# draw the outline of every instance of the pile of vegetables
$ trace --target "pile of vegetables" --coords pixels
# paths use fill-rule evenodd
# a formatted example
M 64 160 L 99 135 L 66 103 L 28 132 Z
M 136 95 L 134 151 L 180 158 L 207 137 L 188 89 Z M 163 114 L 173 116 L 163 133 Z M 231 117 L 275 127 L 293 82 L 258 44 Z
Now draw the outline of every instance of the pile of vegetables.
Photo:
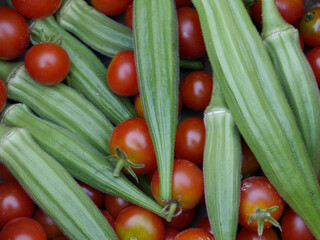
M 243 240 L 258 239 L 307 240 L 320 239 L 320 93 L 320 7 L 315 7 L 305 12 L 304 0 L 191 0 L 90 0 L 8 0 L 5 6 L 0 6 L 0 178 L 0 240 L 17 240 L 23 236 L 33 240 L 88 240 L 148 240 L 186 240 L 190 239 Z

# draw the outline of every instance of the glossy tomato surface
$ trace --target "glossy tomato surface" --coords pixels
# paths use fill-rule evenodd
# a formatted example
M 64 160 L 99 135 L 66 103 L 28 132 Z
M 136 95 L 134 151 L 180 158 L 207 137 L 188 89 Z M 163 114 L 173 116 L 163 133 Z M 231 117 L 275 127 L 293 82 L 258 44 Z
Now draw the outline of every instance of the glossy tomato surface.
M 119 215 L 121 211 L 128 207 L 132 205 L 133 204 L 124 199 L 119 197 L 114 196 L 107 194 L 105 194 L 105 197 L 104 202 L 106 210 L 115 218 Z
M 117 218 L 115 224 L 115 231 L 119 239 L 120 240 L 128 240 L 134 237 L 140 240 L 163 240 L 164 236 L 164 225 L 161 218 L 153 213 L 143 208 L 136 206 L 132 206 L 127 208 L 120 213 Z
M 261 236 L 260 238 L 258 234 L 256 231 L 249 230 L 244 228 L 242 228 L 239 232 L 236 240 L 279 240 L 279 239 L 275 231 L 271 228 L 270 229 L 266 229 Z
M 212 93 L 213 83 L 212 76 L 206 72 L 200 71 L 196 71 L 187 75 L 182 81 L 180 87 L 180 94 L 184 105 L 193 110 L 204 110 L 209 104 L 211 97 Z
M 138 93 L 138 85 L 134 54 L 134 52 L 129 50 L 125 50 L 127 51 L 122 51 L 116 54 L 113 58 L 108 67 L 107 76 L 107 81 L 108 85 L 113 92 L 121 96 L 132 96 Z
M 175 157 L 188 160 L 196 164 L 202 163 L 203 159 L 203 155 L 205 140 L 205 126 L 202 118 L 196 117 L 188 117 L 183 120 L 178 124 L 176 133 L 175 148 Z
M 81 181 L 77 181 L 80 186 L 82 189 L 89 197 L 98 208 L 99 208 L 103 205 L 104 201 L 105 195 L 104 193 Z
M 318 47 L 310 50 L 306 55 L 306 57 L 312 69 L 318 84 L 319 87 L 320 85 L 320 47 Z
M 299 25 L 299 32 L 304 42 L 310 46 L 315 47 L 320 47 L 320 7 L 316 7 L 311 9 L 305 13 Z
M 105 210 L 101 210 L 100 208 L 100 211 L 104 217 L 113 229 L 115 226 L 115 220 L 113 216 L 107 211 Z
M 91 0 L 91 3 L 93 6 L 95 8 L 106 15 L 111 16 L 115 16 L 120 14 L 124 12 L 128 7 L 132 1 L 133 0 Z
M 177 9 L 178 23 L 179 49 L 180 57 L 188 59 L 196 59 L 201 57 L 206 54 L 206 50 L 202 33 L 199 17 L 197 12 L 194 8 L 188 7 L 185 7 Z
M 27 52 L 24 59 L 25 67 L 27 71 L 31 78 L 40 83 L 46 85 L 53 85 L 59 83 L 66 78 L 70 68 L 70 61 L 69 57 L 67 53 L 63 48 L 56 44 L 52 43 L 40 43 L 30 48 Z
M 181 197 L 179 203 L 184 210 L 192 209 L 200 202 L 203 196 L 204 192 L 204 187 L 203 174 L 199 167 L 193 163 L 189 161 L 181 159 L 175 159 L 173 165 L 172 188 L 172 199 L 176 201 L 181 193 Z M 163 205 L 164 207 L 167 203 L 161 200 L 160 195 L 159 170 L 156 170 L 152 178 L 151 183 L 151 188 L 153 195 L 157 202 Z
M 3 80 L 0 77 L 0 113 L 3 110 L 7 101 L 7 91 L 6 86 Z
M 11 0 L 12 3 L 16 10 L 21 14 L 29 18 L 35 19 L 44 18 L 45 18 L 53 14 L 57 11 L 60 6 L 62 2 L 62 0 L 45 0 L 47 1 L 39 0 Z
M 5 60 L 11 60 L 17 58 L 22 55 L 27 48 L 30 41 L 30 33 L 28 25 L 25 19 L 19 13 L 12 9 L 8 7 L 0 6 L 0 59 Z
M 257 230 L 257 220 L 252 220 L 249 224 L 248 222 L 251 216 L 255 213 L 257 209 L 267 209 L 277 205 L 278 209 L 269 213 L 277 222 L 283 214 L 285 203 L 273 186 L 271 184 L 267 178 L 258 176 L 255 176 L 244 179 L 241 183 L 240 196 L 239 219 L 239 223 L 244 227 L 251 230 Z M 264 221 L 263 225 L 264 229 L 271 227 L 273 225 L 268 221 Z
M 211 233 L 212 235 L 213 233 L 212 229 L 210 225 L 209 219 L 210 218 L 206 217 L 200 221 L 197 225 L 197 228 L 200 228 L 205 230 Z
M 132 22 L 133 24 L 133 3 L 131 3 L 126 10 L 125 15 L 125 20 L 128 27 L 132 29 L 133 27 Z
M 0 183 L 0 226 L 3 227 L 6 223 L 15 218 L 20 217 L 31 217 L 33 213 L 34 207 L 34 203 L 17 181 L 12 182 L 7 181 Z
M 3 240 L 47 240 L 45 231 L 44 230 L 42 226 L 36 221 L 30 218 L 23 217 L 19 217 L 12 220 L 5 225 L 2 229 L 0 233 L 0 239 Z
M 175 240 L 173 239 L 177 236 L 175 235 L 178 235 L 179 231 L 175 229 L 171 228 L 165 228 L 165 233 L 164 240 Z
M 127 156 L 128 160 L 136 164 L 144 164 L 144 168 L 137 168 L 131 167 L 135 174 L 142 174 L 147 173 L 152 170 L 156 168 L 157 164 L 152 142 L 147 125 L 144 119 L 137 118 L 133 118 L 124 121 L 116 126 L 113 131 L 110 137 L 109 146 L 111 155 L 115 155 L 117 147 L 124 151 Z
M 244 140 L 243 142 L 242 140 L 242 157 L 241 170 L 241 174 L 243 177 L 244 178 L 257 174 L 260 168 L 260 166 L 256 158 L 249 147 Z
M 305 224 L 303 220 L 290 208 L 288 208 L 285 213 L 283 217 L 281 222 L 282 230 L 281 234 L 282 240 L 316 240 L 316 239 Z
M 195 214 L 195 210 L 193 207 L 192 209 L 186 210 L 182 210 L 182 212 L 177 216 L 173 217 L 171 221 L 169 222 L 165 220 L 164 221 L 165 226 L 168 227 L 175 229 L 181 229 L 186 227 L 191 223 L 194 218 Z
M 215 239 L 213 235 L 210 233 L 202 229 L 198 228 L 190 228 L 188 229 L 183 231 L 178 234 L 174 239 L 175 240 L 213 240 Z

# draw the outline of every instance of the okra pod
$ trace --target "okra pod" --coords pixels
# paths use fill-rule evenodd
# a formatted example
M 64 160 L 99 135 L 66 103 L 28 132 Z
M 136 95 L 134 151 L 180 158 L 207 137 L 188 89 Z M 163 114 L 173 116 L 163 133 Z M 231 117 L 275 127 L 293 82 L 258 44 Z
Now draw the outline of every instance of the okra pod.
M 61 83 L 51 86 L 47 86 L 36 82 L 30 78 L 23 64 L 17 67 L 16 63 L 12 63 L 7 61 L 0 61 L 0 77 L 2 77 L 7 86 L 8 99 L 25 103 L 35 112 L 42 117 L 57 123 L 82 137 L 83 139 L 103 153 L 109 153 L 109 140 L 113 127 L 112 125 L 99 110 L 95 107 L 81 95 L 73 89 Z
M 262 0 L 262 19 L 263 23 L 262 38 L 271 58 L 282 85 L 283 89 L 295 115 L 298 126 L 301 132 L 309 154 L 311 162 L 317 175 L 318 175 L 320 166 L 320 96 L 316 80 L 312 70 L 305 56 L 300 47 L 298 30 L 291 25 L 285 22 L 278 11 L 276 6 L 273 0 Z
M 171 187 L 175 134 L 178 118 L 178 86 L 179 82 L 178 51 L 177 22 L 176 11 L 171 0 L 158 1 L 140 0 L 134 0 L 134 36 L 135 58 L 137 70 L 139 90 L 142 102 L 145 117 L 154 146 L 158 165 L 160 180 L 160 189 L 162 201 L 171 201 Z
M 227 107 L 221 92 L 218 82 L 215 82 L 212 96 L 210 104 L 205 110 L 204 119 L 206 130 L 206 140 L 205 145 L 203 166 L 205 186 L 205 195 L 208 217 L 216 240 L 235 240 L 237 233 L 239 209 L 240 195 L 241 169 L 241 155 L 240 136 L 231 113 Z
M 48 18 L 36 20 L 30 24 L 31 40 L 33 44 L 41 42 L 41 37 L 44 33 L 45 39 L 53 36 L 57 37 L 62 33 L 61 47 L 67 51 L 70 59 L 70 70 L 67 79 L 67 84 L 79 92 L 99 109 L 112 123 L 117 124 L 125 120 L 136 116 L 133 106 L 127 98 L 120 97 L 112 92 L 108 86 L 106 77 L 107 69 L 94 53 L 90 50 L 82 43 L 70 34 L 62 29 L 55 20 L 53 16 L 48 17 Z
M 320 240 L 320 193 L 319 186 L 304 143 L 293 114 L 288 102 L 283 92 L 270 58 L 261 38 L 250 18 L 241 0 L 193 0 L 199 14 L 205 42 L 210 61 L 228 106 L 233 116 L 239 130 L 260 164 L 265 174 L 281 196 L 305 222 L 316 238 Z
M 106 157 L 97 151 L 76 135 L 69 131 L 49 121 L 40 118 L 33 114 L 25 104 L 20 103 L 9 106 L 3 111 L 2 116 L 1 123 L 13 127 L 25 128 L 39 145 L 43 149 L 56 159 L 71 175 L 80 180 L 103 192 L 120 197 L 149 210 L 164 218 L 165 214 L 161 212 L 162 207 L 149 197 L 137 188 L 122 174 L 118 177 L 113 177 L 114 165 L 107 160 Z
M 19 182 L 24 189 L 40 208 L 57 223 L 59 227 L 67 237 L 73 240 L 81 240 L 85 239 L 96 240 L 116 240 L 117 238 L 112 228 L 105 219 L 97 208 L 86 194 L 76 182 L 60 164 L 36 144 L 30 135 L 25 129 L 17 128 L 7 128 L 0 124 L 0 157 L 1 161 L 11 172 Z

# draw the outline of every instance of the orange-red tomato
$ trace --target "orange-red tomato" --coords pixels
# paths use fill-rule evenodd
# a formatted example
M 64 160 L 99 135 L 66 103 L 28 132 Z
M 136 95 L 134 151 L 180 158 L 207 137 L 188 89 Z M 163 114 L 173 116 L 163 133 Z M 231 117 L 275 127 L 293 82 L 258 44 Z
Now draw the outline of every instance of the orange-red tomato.
M 310 50 L 306 55 L 306 57 L 312 69 L 318 84 L 319 87 L 320 85 L 320 47 L 318 47 Z
M 245 228 L 242 228 L 239 232 L 236 240 L 279 240 L 279 239 L 276 233 L 272 228 L 268 229 L 265 230 L 261 236 L 262 237 L 259 237 L 257 232 L 256 231 L 252 231 Z
M 298 29 L 301 36 L 304 42 L 310 46 L 315 47 L 320 47 L 320 7 L 316 7 L 311 9 L 305 13 L 299 25 Z
M 122 198 L 107 194 L 105 194 L 105 197 L 104 202 L 106 210 L 115 218 L 119 215 L 121 211 L 128 207 L 132 205 L 131 203 L 126 200 Z
M 210 233 L 204 230 L 205 229 L 197 228 L 190 228 L 188 229 L 183 231 L 178 234 L 174 239 L 175 240 L 215 240 L 214 236 Z
M 164 221 L 165 226 L 168 227 L 176 229 L 181 229 L 186 227 L 191 223 L 194 218 L 195 214 L 195 210 L 193 207 L 192 209 L 186 210 L 182 210 L 182 211 L 178 216 L 171 218 L 173 219 L 169 222 L 165 220 Z
M 91 3 L 93 6 L 95 8 L 106 15 L 111 16 L 115 16 L 120 14 L 124 12 L 128 7 L 132 1 L 133 0 L 91 0 Z
M 132 23 L 133 21 L 133 3 L 131 3 L 126 10 L 125 15 L 125 20 L 128 27 L 132 29 L 133 27 Z
M 242 159 L 241 170 L 241 174 L 244 178 L 255 175 L 259 170 L 260 168 L 260 166 L 256 158 L 245 141 L 242 141 Z

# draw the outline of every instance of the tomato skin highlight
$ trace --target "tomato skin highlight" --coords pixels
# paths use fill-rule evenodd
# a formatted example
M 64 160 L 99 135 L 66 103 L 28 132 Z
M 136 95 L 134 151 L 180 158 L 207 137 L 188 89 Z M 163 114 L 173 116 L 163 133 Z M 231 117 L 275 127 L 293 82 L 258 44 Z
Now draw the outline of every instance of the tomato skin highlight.
M 175 240 L 215 240 L 214 236 L 210 233 L 202 229 L 198 228 L 190 228 L 188 229 L 183 231 L 178 234 L 174 239 Z
M 120 14 L 124 12 L 128 7 L 132 1 L 133 0 L 91 0 L 91 2 L 92 6 L 98 10 L 106 15 L 111 16 L 115 16 Z
M 82 189 L 89 197 L 98 208 L 102 207 L 104 200 L 104 196 L 106 195 L 102 192 L 81 181 L 77 180 L 78 183 Z
M 115 225 L 115 231 L 119 239 L 120 240 L 126 240 L 132 238 L 130 237 L 135 237 L 140 240 L 163 240 L 164 236 L 164 225 L 161 218 L 153 213 L 145 209 L 138 206 L 132 206 L 127 208 L 120 213 L 116 220 Z
M 121 96 L 132 96 L 139 93 L 137 76 L 135 63 L 134 52 L 129 50 L 125 50 L 118 53 L 114 56 L 108 67 L 107 76 L 107 81 L 108 85 L 113 92 Z
M 12 3 L 16 10 L 21 14 L 26 17 L 34 19 L 45 18 L 53 14 L 57 11 L 60 6 L 62 2 L 62 0 L 45 0 L 47 1 L 39 0 L 11 0 Z
M 70 60 L 68 55 L 66 51 L 61 47 L 56 44 L 50 43 L 40 43 L 30 48 L 26 54 L 24 61 L 25 67 L 30 77 L 39 83 L 46 85 L 54 85 L 59 83 L 66 78 L 70 68 Z
M 188 7 L 184 7 L 177 10 L 178 22 L 179 50 L 180 57 L 188 59 L 196 59 L 201 57 L 206 54 L 206 50 L 202 33 L 199 17 L 197 12 L 194 8 Z
M 261 237 L 259 237 L 256 231 L 252 231 L 245 228 L 242 228 L 239 232 L 236 240 L 279 240 L 279 239 L 276 233 L 272 228 L 268 229 L 266 229 L 263 233 Z
M 319 87 L 320 85 L 320 47 L 318 47 L 310 50 L 306 55 L 306 57 L 312 69 L 318 84 Z
M 175 159 L 173 166 L 172 189 L 172 199 L 174 200 L 178 199 L 178 198 L 181 193 L 181 198 L 179 202 L 183 210 L 193 209 L 201 200 L 203 196 L 204 192 L 204 185 L 203 174 L 199 167 L 193 163 L 189 161 L 182 159 Z M 152 177 L 151 184 L 151 189 L 154 197 L 157 202 L 163 206 L 168 203 L 162 201 L 160 197 L 160 190 L 159 173 L 158 168 Z
M 22 55 L 27 48 L 29 44 L 30 40 L 30 31 L 28 25 L 26 21 L 19 13 L 12 9 L 8 7 L 0 6 L 0 59 L 5 60 L 10 60 L 15 59 Z
M 104 204 L 107 211 L 115 218 L 119 215 L 121 211 L 128 207 L 132 206 L 132 203 L 131 203 L 124 199 L 119 197 L 114 196 L 107 194 L 105 194 Z
M 132 26 L 133 18 L 133 3 L 131 3 L 126 10 L 125 15 L 125 19 L 127 26 L 131 29 L 133 29 L 133 24 Z
M 298 27 L 299 32 L 304 42 L 310 46 L 315 47 L 320 47 L 320 7 L 316 7 L 311 9 L 305 13 Z

